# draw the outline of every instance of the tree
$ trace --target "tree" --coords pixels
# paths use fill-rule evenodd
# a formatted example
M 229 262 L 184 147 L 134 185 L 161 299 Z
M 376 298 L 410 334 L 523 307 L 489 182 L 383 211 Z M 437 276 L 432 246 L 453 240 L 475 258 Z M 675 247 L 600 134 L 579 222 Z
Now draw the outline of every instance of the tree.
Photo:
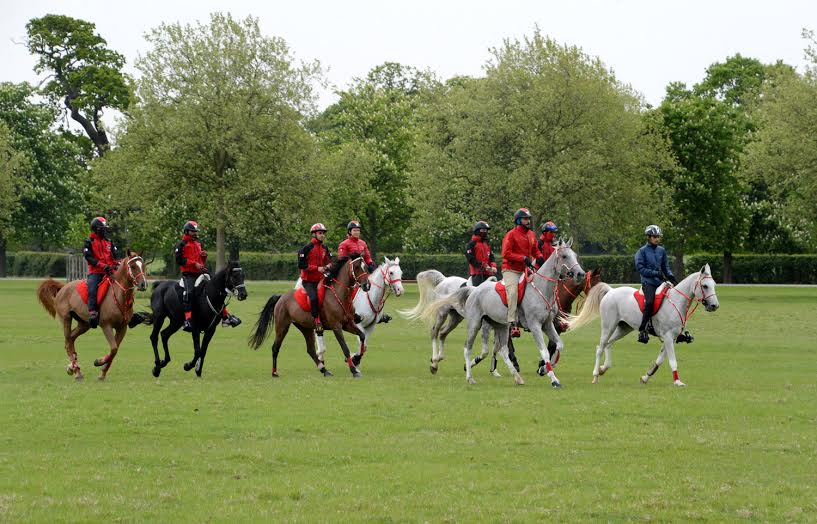
M 126 122 L 126 131 L 112 157 L 96 164 L 96 177 L 109 188 L 109 202 L 128 216 L 134 228 L 165 232 L 160 238 L 176 236 L 185 219 L 195 218 L 216 232 L 217 267 L 224 267 L 228 233 L 235 240 L 246 236 L 263 235 L 262 240 L 291 239 L 294 231 L 303 231 L 306 212 L 314 199 L 315 186 L 302 169 L 313 153 L 313 142 L 300 123 L 313 108 L 312 82 L 319 78 L 320 68 L 317 62 L 297 65 L 281 38 L 263 36 L 255 17 L 237 21 L 229 15 L 212 14 L 209 24 L 186 25 L 164 24 L 146 35 L 153 48 L 136 63 L 141 75 L 138 85 L 138 99 Z
M 7 270 L 6 249 L 8 240 L 14 231 L 14 219 L 19 203 L 17 173 L 24 164 L 24 156 L 15 150 L 11 142 L 11 132 L 4 123 L 0 122 L 0 277 L 7 277 Z
M 346 179 L 344 171 L 353 157 L 367 165 L 361 175 L 366 180 L 357 194 L 352 195 L 344 188 L 339 190 L 352 198 L 341 199 L 346 207 L 339 208 L 347 221 L 353 218 L 361 219 L 373 254 L 380 250 L 396 250 L 401 248 L 411 209 L 408 203 L 408 167 L 413 158 L 419 110 L 425 102 L 427 94 L 438 83 L 432 74 L 396 63 L 387 62 L 372 69 L 365 78 L 357 80 L 349 90 L 340 93 L 340 100 L 321 114 L 309 125 L 319 136 L 325 152 L 330 156 L 347 158 L 334 169 L 325 162 L 326 172 Z
M 95 24 L 66 16 L 49 14 L 43 17 L 31 19 L 27 25 L 27 47 L 31 53 L 39 56 L 35 69 L 37 73 L 50 72 L 52 76 L 42 91 L 55 103 L 61 98 L 72 119 L 79 123 L 96 148 L 98 154 L 102 157 L 109 148 L 109 140 L 101 120 L 102 113 L 106 107 L 126 112 L 131 100 L 131 91 L 127 77 L 122 72 L 125 60 L 122 55 L 106 47 L 107 42 L 95 32 Z
M 48 105 L 32 101 L 34 90 L 27 84 L 0 83 L 0 121 L 9 129 L 8 142 L 11 148 L 24 157 L 24 163 L 18 164 L 20 171 L 15 182 L 19 205 L 13 215 L 14 239 L 20 243 L 30 243 L 38 247 L 63 247 L 63 236 L 71 224 L 84 210 L 83 203 L 86 197 L 83 181 L 83 165 L 87 159 L 75 138 L 65 130 L 54 127 L 57 115 L 55 110 Z

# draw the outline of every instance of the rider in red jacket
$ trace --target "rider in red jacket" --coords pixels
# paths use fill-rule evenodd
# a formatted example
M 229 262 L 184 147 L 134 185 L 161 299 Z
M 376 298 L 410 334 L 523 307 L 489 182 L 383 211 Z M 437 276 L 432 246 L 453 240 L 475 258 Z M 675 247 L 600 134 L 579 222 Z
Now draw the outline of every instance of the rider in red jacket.
M 90 224 L 91 232 L 89 236 L 85 241 L 83 249 L 83 254 L 88 264 L 88 273 L 87 281 L 89 318 L 88 322 L 91 328 L 97 328 L 99 319 L 97 300 L 97 292 L 99 284 L 105 276 L 111 277 L 121 257 L 116 246 L 107 238 L 109 229 L 106 219 L 100 216 L 93 219 Z
M 182 300 L 185 318 L 182 330 L 189 332 L 193 331 L 192 318 L 192 308 L 191 299 L 193 295 L 195 284 L 200 275 L 208 272 L 205 265 L 208 255 L 198 238 L 199 231 L 198 222 L 190 220 L 183 227 L 183 236 L 174 249 L 175 259 L 181 270 L 184 287 Z M 237 326 L 242 322 L 239 318 L 230 314 L 225 306 L 222 311 L 222 326 Z
M 505 235 L 502 245 L 502 254 L 503 262 L 502 267 L 508 303 L 508 312 L 507 319 L 510 326 L 510 337 L 519 337 L 520 333 L 517 318 L 517 309 L 518 285 L 526 266 L 534 270 L 534 262 L 539 265 L 544 264 L 544 259 L 538 248 L 535 236 L 530 227 L 532 217 L 527 208 L 520 208 L 515 214 L 514 218 L 516 226 Z
M 473 286 L 478 286 L 488 278 L 496 274 L 497 270 L 497 265 L 494 260 L 494 256 L 487 238 L 490 227 L 487 222 L 479 221 L 474 226 L 474 233 L 471 239 L 466 246 L 465 255 L 469 263 L 469 272 Z
M 366 242 L 360 238 L 361 234 L 361 224 L 357 221 L 352 220 L 347 224 L 347 238 L 338 245 L 338 258 L 343 258 L 355 254 L 361 255 L 368 267 L 369 274 L 376 269 Z
M 298 251 L 298 266 L 301 271 L 301 278 L 303 286 L 310 299 L 311 312 L 316 326 L 315 333 L 319 336 L 323 336 L 323 327 L 320 319 L 317 288 L 324 275 L 331 267 L 331 254 L 324 244 L 327 228 L 321 223 L 317 223 L 311 226 L 310 231 L 312 237 L 311 241 Z
M 558 227 L 553 221 L 546 221 L 541 227 L 541 235 L 538 244 L 539 250 L 546 261 L 555 250 L 555 247 L 552 245 L 555 238 L 555 234 L 558 233 Z

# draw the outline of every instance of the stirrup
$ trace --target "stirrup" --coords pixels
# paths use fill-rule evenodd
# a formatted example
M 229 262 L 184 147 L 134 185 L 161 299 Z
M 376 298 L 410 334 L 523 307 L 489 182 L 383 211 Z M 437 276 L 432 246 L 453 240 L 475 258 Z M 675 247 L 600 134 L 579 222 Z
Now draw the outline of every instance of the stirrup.
M 241 324 L 242 321 L 237 317 L 233 315 L 228 315 L 228 317 L 222 319 L 222 327 L 236 327 Z
M 316 335 L 321 336 L 323 335 L 324 331 L 324 329 L 322 323 L 318 320 L 314 323 L 316 324 L 315 331 Z
M 646 330 L 640 330 L 638 336 L 638 342 L 643 343 L 645 344 L 649 342 L 649 336 Z
M 193 327 L 191 319 L 185 319 L 182 329 L 183 331 L 187 332 L 191 332 L 193 331 Z

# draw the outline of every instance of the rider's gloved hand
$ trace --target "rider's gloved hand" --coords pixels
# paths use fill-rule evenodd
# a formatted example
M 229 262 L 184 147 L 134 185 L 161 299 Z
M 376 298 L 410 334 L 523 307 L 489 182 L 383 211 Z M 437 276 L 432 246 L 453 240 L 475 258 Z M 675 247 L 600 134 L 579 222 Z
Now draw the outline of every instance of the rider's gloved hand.
M 373 263 L 372 263 L 367 266 L 367 269 L 369 273 L 373 273 L 375 271 L 376 267 L 377 266 Z
M 531 258 L 527 256 L 524 258 L 524 262 L 527 267 L 532 268 L 533 268 L 533 262 Z
M 113 274 L 113 268 L 109 265 L 106 264 L 103 268 L 103 270 L 108 277 L 111 277 Z
M 205 270 L 205 266 L 203 264 L 199 263 L 195 263 L 195 268 L 198 270 L 203 272 Z
M 545 258 L 543 257 L 539 257 L 536 259 L 536 263 L 538 266 L 542 266 L 545 262 Z

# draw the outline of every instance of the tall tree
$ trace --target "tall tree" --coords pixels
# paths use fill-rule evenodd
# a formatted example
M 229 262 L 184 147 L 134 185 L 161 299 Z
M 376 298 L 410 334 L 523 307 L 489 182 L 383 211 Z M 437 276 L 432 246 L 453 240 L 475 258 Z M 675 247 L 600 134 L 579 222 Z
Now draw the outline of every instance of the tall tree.
M 128 205 L 130 217 L 142 216 L 140 224 L 176 234 L 184 219 L 195 217 L 216 233 L 218 268 L 225 264 L 227 238 L 258 235 L 285 237 L 297 229 L 303 230 L 303 211 L 313 204 L 315 187 L 302 168 L 313 153 L 313 142 L 300 122 L 314 108 L 313 82 L 320 78 L 318 63 L 296 63 L 283 39 L 263 36 L 255 17 L 237 21 L 229 15 L 212 14 L 208 24 L 185 25 L 163 24 L 146 35 L 152 49 L 136 63 L 141 75 L 138 86 L 138 101 L 126 123 L 126 133 L 114 155 L 121 158 L 98 163 L 97 174 L 110 190 L 113 205 Z M 150 216 L 159 206 L 173 211 Z M 146 189 L 133 197 L 133 186 Z M 126 180 L 130 181 L 129 194 L 123 194 Z
M 6 253 L 7 243 L 14 231 L 14 218 L 19 205 L 18 182 L 19 171 L 24 164 L 24 156 L 14 149 L 10 131 L 4 123 L 0 122 L 0 277 L 7 277 L 7 264 Z
M 106 40 L 95 32 L 95 24 L 66 16 L 49 14 L 29 21 L 27 25 L 27 49 L 39 57 L 34 70 L 38 73 L 49 72 L 51 77 L 42 90 L 54 103 L 61 99 L 72 119 L 79 123 L 102 157 L 109 148 L 109 140 L 101 119 L 104 108 L 110 108 L 125 112 L 131 101 L 131 91 L 128 79 L 122 71 L 125 61 L 122 55 L 108 48 Z

